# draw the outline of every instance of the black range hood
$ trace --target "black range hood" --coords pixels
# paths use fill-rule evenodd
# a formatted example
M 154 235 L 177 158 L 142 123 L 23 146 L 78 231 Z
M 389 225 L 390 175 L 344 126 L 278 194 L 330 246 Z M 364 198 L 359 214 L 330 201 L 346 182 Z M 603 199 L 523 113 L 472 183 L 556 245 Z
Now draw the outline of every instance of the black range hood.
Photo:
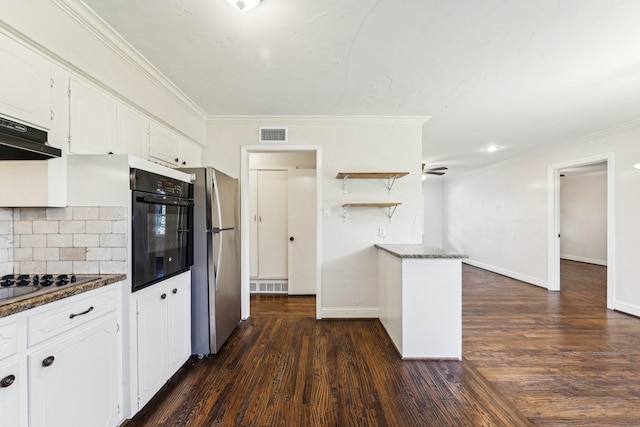
M 47 160 L 61 157 L 61 150 L 46 144 L 47 140 L 47 132 L 27 126 L 23 124 L 11 121 L 0 117 L 0 160 Z

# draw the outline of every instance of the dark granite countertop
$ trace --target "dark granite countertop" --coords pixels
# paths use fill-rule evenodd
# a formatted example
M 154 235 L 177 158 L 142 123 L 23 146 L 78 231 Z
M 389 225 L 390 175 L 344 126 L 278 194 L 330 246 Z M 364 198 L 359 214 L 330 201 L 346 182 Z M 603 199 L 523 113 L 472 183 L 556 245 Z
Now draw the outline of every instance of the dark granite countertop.
M 468 258 L 469 255 L 450 252 L 442 249 L 420 244 L 375 244 L 376 247 L 400 258 L 419 258 L 442 259 L 459 259 Z
M 55 288 L 46 288 L 41 291 L 4 302 L 0 302 L 0 318 L 15 314 L 30 309 L 82 293 L 95 289 L 122 281 L 126 279 L 126 274 L 116 274 L 114 275 L 101 275 L 92 280 L 77 284 L 71 284 L 63 287 Z

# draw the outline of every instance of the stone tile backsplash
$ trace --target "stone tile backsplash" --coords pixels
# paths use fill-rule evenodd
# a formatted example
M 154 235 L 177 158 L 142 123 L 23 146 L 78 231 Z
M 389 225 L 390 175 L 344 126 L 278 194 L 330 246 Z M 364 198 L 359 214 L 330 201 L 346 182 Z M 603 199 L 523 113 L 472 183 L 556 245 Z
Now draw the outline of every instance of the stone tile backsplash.
M 123 207 L 67 207 L 65 208 L 16 208 L 12 209 L 0 208 L 0 274 L 20 273 L 57 274 L 65 273 L 82 274 L 118 274 L 127 272 L 127 209 Z
M 9 274 L 13 272 L 13 209 L 4 208 L 0 208 L 0 275 Z

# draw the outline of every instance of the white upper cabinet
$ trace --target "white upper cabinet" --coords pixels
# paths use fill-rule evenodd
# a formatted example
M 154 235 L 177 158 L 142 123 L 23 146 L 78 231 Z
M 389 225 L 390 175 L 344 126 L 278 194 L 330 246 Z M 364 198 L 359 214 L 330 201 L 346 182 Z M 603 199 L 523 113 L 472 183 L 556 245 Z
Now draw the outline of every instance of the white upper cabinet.
M 79 154 L 107 154 L 116 152 L 116 102 L 105 94 L 76 80 L 72 79 L 70 83 L 70 143 L 69 152 Z
M 196 143 L 190 141 L 182 138 L 176 133 L 171 130 L 151 121 L 150 130 L 149 159 L 153 161 L 160 161 L 161 163 L 171 167 L 199 167 L 202 163 L 202 153 L 201 146 Z
M 159 160 L 175 167 L 179 166 L 180 157 L 180 137 L 175 133 L 164 127 L 152 122 L 150 128 L 150 150 L 149 155 L 151 159 Z
M 20 122 L 24 122 L 45 129 L 50 129 L 51 123 L 51 88 L 52 84 L 50 63 L 45 59 L 37 54 L 5 36 L 0 33 L 0 67 L 2 74 L 0 81 L 0 115 Z
M 180 144 L 180 152 L 179 163 L 180 167 L 200 167 L 202 164 L 202 150 L 200 145 L 196 143 L 183 139 L 181 139 Z
M 149 151 L 150 120 L 145 116 L 129 108 L 119 104 L 117 107 L 117 152 L 121 154 L 130 154 L 140 158 L 147 159 Z

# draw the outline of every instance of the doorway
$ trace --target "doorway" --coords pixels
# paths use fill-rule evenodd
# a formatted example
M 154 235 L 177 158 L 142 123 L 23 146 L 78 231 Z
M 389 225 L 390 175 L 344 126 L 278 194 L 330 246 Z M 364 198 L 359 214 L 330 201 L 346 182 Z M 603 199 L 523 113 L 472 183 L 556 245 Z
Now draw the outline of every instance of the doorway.
M 242 318 L 246 320 L 251 314 L 251 300 L 255 301 L 256 286 L 264 285 L 268 293 L 268 285 L 287 296 L 291 284 L 291 293 L 315 293 L 315 317 L 320 318 L 321 308 L 320 254 L 321 242 L 321 195 L 320 146 L 248 146 L 241 149 L 241 228 L 248 231 L 242 233 L 242 261 L 241 265 L 242 297 Z M 265 211 L 256 211 L 257 197 L 261 198 Z M 259 175 L 263 180 L 264 195 L 255 191 L 260 188 Z M 312 283 L 309 289 L 300 288 L 301 283 Z M 271 227 L 268 222 L 268 214 L 274 222 Z M 302 210 L 299 201 L 305 198 Z M 305 194 L 305 187 L 311 195 Z M 280 231 L 274 232 L 276 225 Z M 258 233 L 261 226 L 264 232 Z M 276 204 L 281 205 L 274 209 Z
M 566 175 L 566 172 L 579 168 L 590 167 L 595 168 L 600 165 L 606 169 L 606 249 L 607 275 L 607 308 L 613 309 L 615 290 L 615 249 L 614 241 L 615 237 L 614 228 L 615 209 L 614 176 L 614 154 L 609 152 L 604 154 L 557 164 L 549 166 L 548 171 L 549 194 L 548 229 L 548 290 L 553 291 L 560 291 L 561 286 L 560 279 L 561 237 L 562 233 L 561 226 L 561 212 L 560 207 L 561 203 L 560 188 L 561 175 Z
M 560 285 L 563 292 L 579 292 L 583 289 L 602 306 L 606 308 L 607 231 L 607 176 L 607 165 L 605 161 L 589 165 L 569 168 L 560 170 Z M 583 285 L 576 288 L 577 283 Z

